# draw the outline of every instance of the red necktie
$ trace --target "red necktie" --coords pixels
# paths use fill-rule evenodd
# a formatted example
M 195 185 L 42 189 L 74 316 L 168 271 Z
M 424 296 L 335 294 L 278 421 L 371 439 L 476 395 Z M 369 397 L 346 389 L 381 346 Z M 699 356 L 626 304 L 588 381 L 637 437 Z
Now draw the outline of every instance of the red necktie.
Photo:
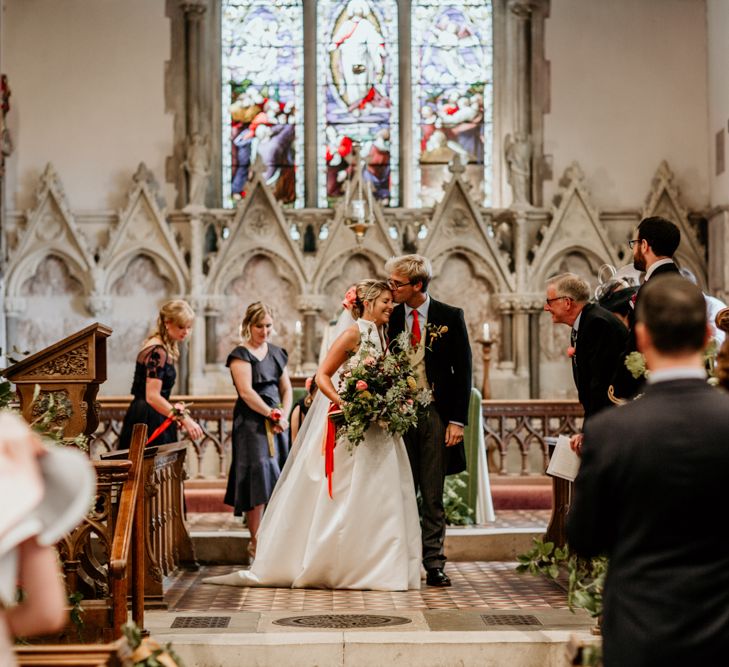
M 421 340 L 421 331 L 419 322 L 418 311 L 413 309 L 412 314 L 413 319 L 411 331 L 411 341 L 413 346 L 417 346 Z

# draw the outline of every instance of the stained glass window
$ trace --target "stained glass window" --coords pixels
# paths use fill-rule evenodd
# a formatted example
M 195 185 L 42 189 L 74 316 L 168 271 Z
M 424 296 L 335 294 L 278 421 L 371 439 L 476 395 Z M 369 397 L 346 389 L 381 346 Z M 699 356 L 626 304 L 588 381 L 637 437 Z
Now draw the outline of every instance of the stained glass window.
M 251 166 L 259 155 L 265 167 L 264 176 L 278 200 L 287 205 L 304 206 L 303 169 L 297 168 L 303 159 L 303 9 L 301 0 L 222 0 L 222 102 L 223 182 L 224 204 L 230 207 L 245 194 Z
M 368 160 L 363 172 L 365 180 L 372 185 L 374 197 L 385 205 L 398 206 L 399 168 L 397 147 L 399 143 L 398 112 L 398 32 L 396 0 L 319 0 L 317 7 L 318 71 L 318 148 L 319 185 L 318 202 L 321 207 L 331 206 L 343 194 L 345 182 L 352 168 L 346 158 L 351 154 L 353 141 L 360 143 L 362 156 Z
M 413 0 L 412 11 L 413 132 L 414 138 L 414 155 L 419 156 L 419 167 L 416 171 L 415 192 L 420 206 L 432 206 L 443 197 L 442 184 L 451 178 L 447 165 L 456 154 L 466 166 L 464 178 L 474 186 L 472 192 L 485 206 L 491 203 L 492 181 L 492 119 L 493 115 L 492 8 L 490 0 Z

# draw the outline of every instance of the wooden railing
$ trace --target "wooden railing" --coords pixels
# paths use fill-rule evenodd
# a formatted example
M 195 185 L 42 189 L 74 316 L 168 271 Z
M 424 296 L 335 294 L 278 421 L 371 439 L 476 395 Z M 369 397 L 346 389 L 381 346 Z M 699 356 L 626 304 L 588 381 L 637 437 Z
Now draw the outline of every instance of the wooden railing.
M 570 435 L 581 430 L 582 409 L 578 401 L 524 400 L 520 401 L 490 400 L 483 402 L 484 429 L 487 448 L 489 452 L 489 466 L 491 474 L 528 476 L 544 474 L 548 459 L 548 447 L 545 438 L 562 434 Z M 235 396 L 181 396 L 174 399 L 192 403 L 192 415 L 203 427 L 204 436 L 200 441 L 188 444 L 187 474 L 189 479 L 223 479 L 227 477 L 230 461 L 233 406 L 235 402 Z M 123 418 L 131 397 L 100 398 L 100 425 L 93 437 L 91 448 L 94 456 L 115 449 Z
M 20 645 L 15 647 L 16 657 L 19 667 L 31 666 L 40 667 L 131 667 L 133 663 L 128 645 L 125 639 L 121 639 L 109 644 L 35 645 Z
M 144 584 L 145 580 L 144 563 L 144 542 L 145 528 L 144 505 L 141 495 L 144 489 L 142 485 L 144 447 L 147 437 L 147 425 L 135 424 L 133 431 L 129 459 L 131 463 L 130 475 L 121 492 L 110 562 L 110 571 L 112 583 L 113 613 L 113 628 L 117 637 L 128 618 L 127 602 L 130 574 L 131 578 L 132 605 L 133 619 L 139 628 L 144 628 Z M 131 560 L 132 567 L 128 567 Z
M 185 461 L 188 445 L 181 443 L 174 443 L 157 447 L 144 448 L 140 484 L 143 493 L 142 506 L 144 531 L 139 540 L 134 539 L 136 547 L 143 554 L 144 572 L 144 604 L 146 608 L 166 608 L 163 598 L 163 579 L 181 566 L 193 568 L 197 566 L 191 539 L 184 522 L 183 484 L 185 477 Z M 114 459 L 124 459 L 130 454 L 126 449 L 105 454 L 105 462 Z

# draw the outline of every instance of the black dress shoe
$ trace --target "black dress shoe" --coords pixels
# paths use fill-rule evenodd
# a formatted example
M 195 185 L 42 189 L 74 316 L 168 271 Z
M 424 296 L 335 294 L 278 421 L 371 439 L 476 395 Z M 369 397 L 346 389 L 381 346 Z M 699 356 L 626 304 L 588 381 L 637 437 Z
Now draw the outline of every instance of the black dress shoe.
M 447 587 L 451 586 L 451 581 L 442 568 L 438 567 L 427 569 L 426 579 L 426 583 L 428 586 Z

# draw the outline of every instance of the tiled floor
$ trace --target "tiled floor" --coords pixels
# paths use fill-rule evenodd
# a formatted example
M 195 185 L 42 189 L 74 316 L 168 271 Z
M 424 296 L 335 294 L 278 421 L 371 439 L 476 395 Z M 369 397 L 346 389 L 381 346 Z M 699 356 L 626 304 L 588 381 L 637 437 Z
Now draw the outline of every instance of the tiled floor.
M 566 609 L 565 591 L 555 583 L 532 575 L 515 573 L 516 563 L 500 562 L 455 562 L 447 564 L 447 571 L 454 585 L 449 588 L 424 587 L 418 591 L 396 592 L 258 588 L 242 588 L 202 584 L 201 580 L 207 576 L 227 573 L 236 568 L 229 566 L 206 566 L 195 572 L 182 572 L 169 580 L 165 598 L 171 611 L 229 611 L 328 611 L 472 609 L 500 610 L 513 609 Z

